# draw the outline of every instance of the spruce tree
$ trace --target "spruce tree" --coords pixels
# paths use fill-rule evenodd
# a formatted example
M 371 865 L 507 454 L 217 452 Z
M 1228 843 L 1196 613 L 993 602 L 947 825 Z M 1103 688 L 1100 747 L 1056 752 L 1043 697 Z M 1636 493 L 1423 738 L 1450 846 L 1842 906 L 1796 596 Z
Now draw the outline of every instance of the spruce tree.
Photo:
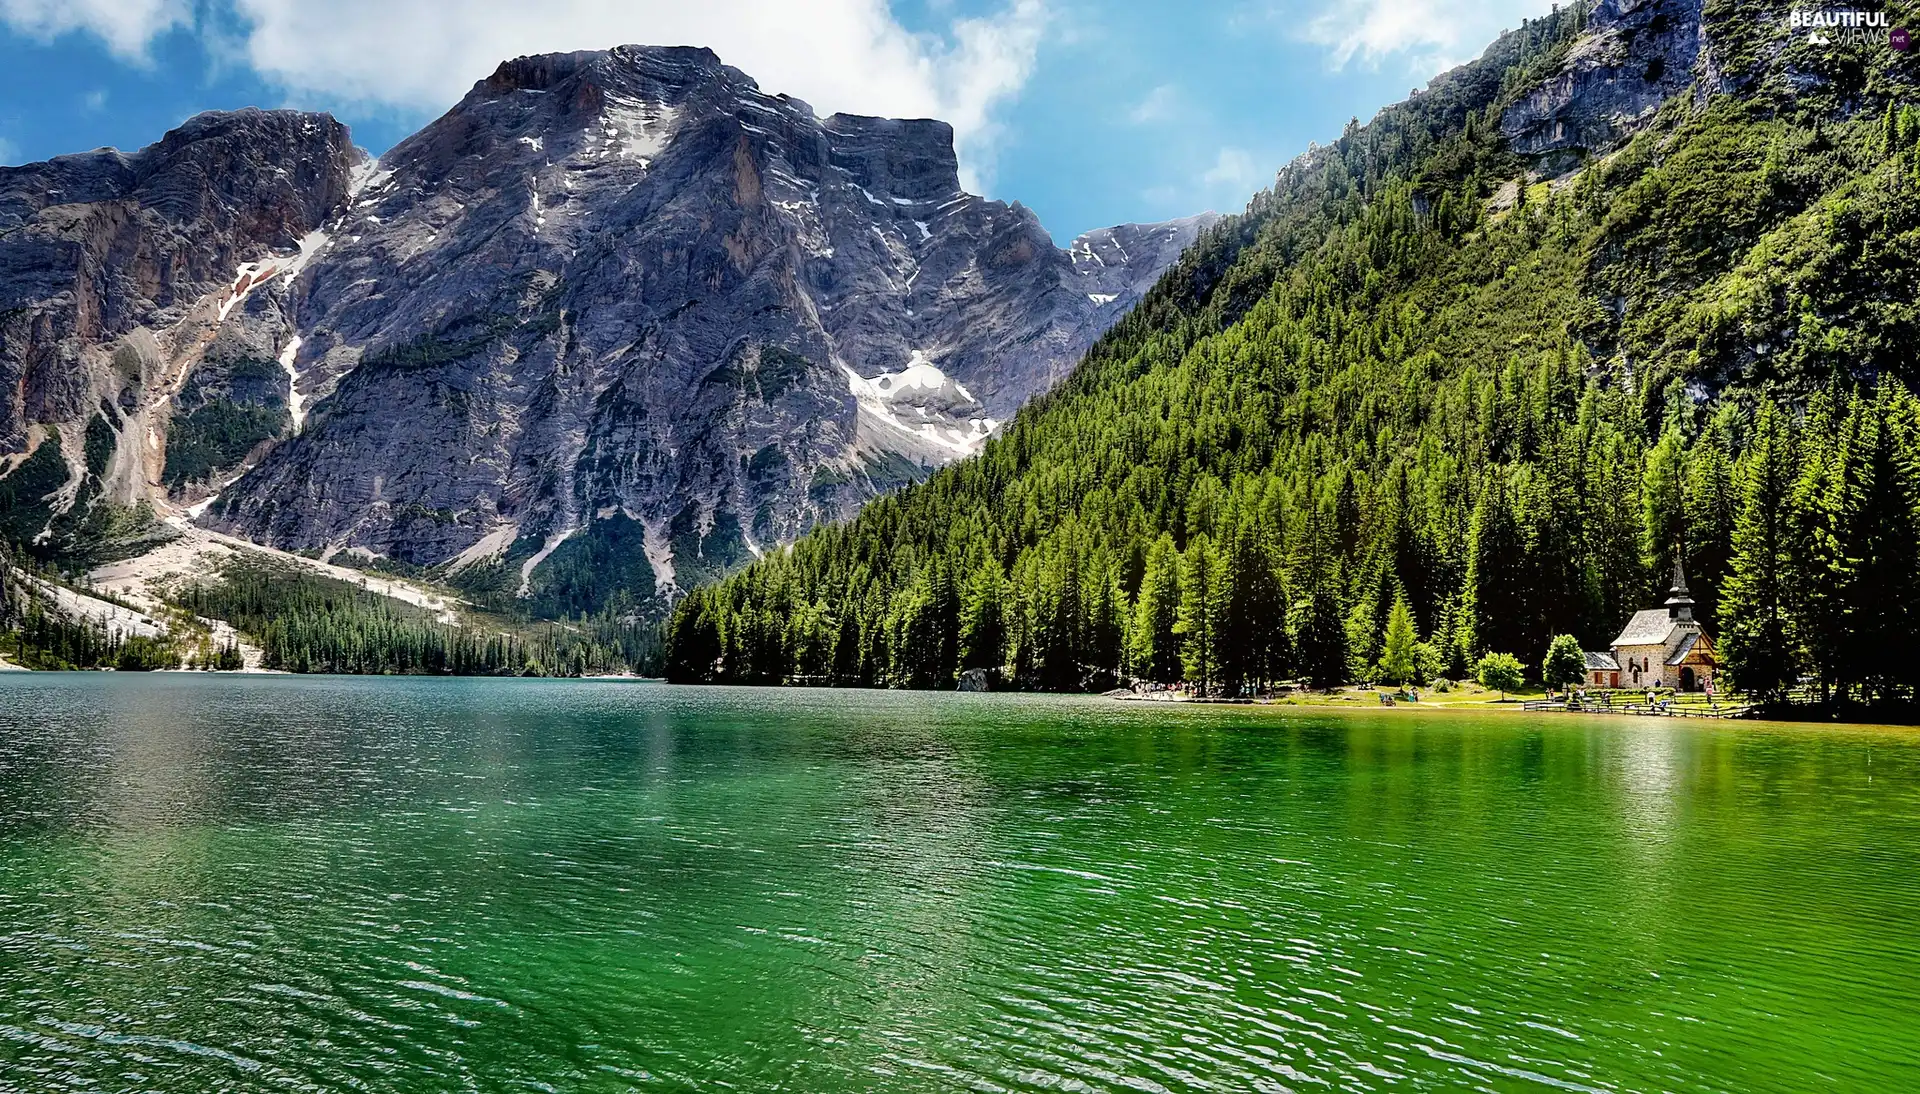
M 1510 499 L 1510 488 L 1505 474 L 1497 470 L 1491 473 L 1474 512 L 1470 537 L 1467 591 L 1474 647 L 1480 650 L 1525 648 L 1530 628 L 1526 622 L 1533 609 L 1527 545 Z
M 1384 635 L 1378 669 L 1378 675 L 1381 682 L 1395 686 L 1400 686 L 1415 680 L 1418 667 L 1416 646 L 1418 642 L 1409 605 L 1404 595 L 1397 595 L 1393 601 Z
M 1338 601 L 1332 590 L 1324 585 L 1296 604 L 1294 615 L 1294 638 L 1298 667 L 1314 686 L 1325 690 L 1347 682 L 1349 669 L 1346 627 Z
M 1916 650 L 1915 635 L 1916 570 L 1920 570 L 1920 552 L 1916 552 L 1913 469 L 1903 433 L 1906 395 L 1890 383 L 1875 397 L 1856 397 L 1830 501 L 1836 548 L 1831 571 L 1841 615 L 1835 677 L 1865 699 L 1907 697 Z
M 1821 700 L 1830 698 L 1835 687 L 1845 685 L 1842 651 L 1846 644 L 1846 588 L 1850 581 L 1851 563 L 1844 553 L 1839 517 L 1846 507 L 1844 470 L 1853 460 L 1858 419 L 1846 409 L 1845 402 L 1820 398 L 1808 414 L 1800 471 L 1793 490 L 1791 510 L 1794 534 L 1792 583 L 1799 634 L 1807 652 L 1807 664 L 1818 679 Z
M 1225 594 L 1220 629 L 1220 675 L 1231 688 L 1268 685 L 1284 674 L 1289 658 L 1284 585 L 1267 547 L 1261 527 L 1250 519 L 1243 519 L 1234 533 L 1231 548 L 1225 561 Z
M 1777 700 L 1798 677 L 1799 653 L 1792 585 L 1795 568 L 1792 502 L 1799 461 L 1784 413 L 1772 401 L 1761 402 L 1753 422 L 1751 444 L 1739 467 L 1739 505 L 1732 539 L 1733 557 L 1720 602 L 1719 656 L 1735 685 L 1757 698 Z
M 1685 442 L 1679 428 L 1671 422 L 1649 454 L 1643 478 L 1643 505 L 1642 552 L 1645 571 L 1649 578 L 1645 593 L 1651 597 L 1673 570 L 1674 552 L 1683 541 L 1686 530 L 1685 492 Z
M 1686 570 L 1698 617 L 1711 628 L 1717 626 L 1720 596 L 1732 555 L 1732 543 L 1738 500 L 1734 484 L 1731 447 L 1724 422 L 1717 419 L 1702 431 L 1686 457 L 1685 522 Z

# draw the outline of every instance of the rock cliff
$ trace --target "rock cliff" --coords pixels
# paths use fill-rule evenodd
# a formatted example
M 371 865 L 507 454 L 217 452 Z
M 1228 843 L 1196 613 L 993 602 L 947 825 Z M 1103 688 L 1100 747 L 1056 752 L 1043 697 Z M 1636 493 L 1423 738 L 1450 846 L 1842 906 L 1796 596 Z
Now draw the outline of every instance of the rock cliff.
M 72 480 L 99 449 L 110 499 L 186 507 L 208 525 L 286 549 L 379 556 L 401 567 L 441 567 L 485 592 L 529 596 L 551 611 L 593 610 L 617 583 L 639 598 L 725 570 L 975 447 L 1025 401 L 1061 378 L 1210 220 L 1102 229 L 1059 249 L 1029 210 L 963 192 L 948 125 L 815 113 L 805 102 L 769 93 L 703 48 L 625 48 L 509 60 L 444 115 L 373 163 L 359 160 L 332 118 L 253 111 L 201 117 L 140 154 L 100 152 L 0 174 L 0 369 L 33 379 L 0 418 L 0 444 L 20 454 L 57 432 Z M 77 234 L 67 246 L 98 252 L 89 269 L 38 251 Z M 99 396 L 118 408 L 88 441 L 86 420 Z M 34 207 L 34 193 L 71 188 L 66 205 Z M 143 377 L 114 387 L 113 368 Z
M 1560 67 L 1502 114 L 1501 129 L 1517 153 L 1546 159 L 1550 169 L 1563 161 L 1569 166 L 1581 156 L 1612 147 L 1637 130 L 1666 101 L 1696 81 L 1696 64 L 1708 49 L 1702 14 L 1704 0 L 1598 0 L 1589 13 L 1586 33 L 1574 42 Z
M 168 430 L 180 408 L 172 405 L 188 386 L 186 415 L 217 400 L 221 412 L 279 420 L 286 385 L 249 367 L 249 332 L 223 327 L 232 300 L 260 276 L 255 259 L 278 252 L 293 252 L 325 221 L 344 212 L 356 156 L 345 127 L 327 115 L 246 110 L 197 116 L 146 149 L 129 154 L 103 149 L 18 168 L 0 168 L 0 388 L 1 524 L 20 538 L 41 538 L 106 517 L 105 505 L 132 505 L 149 498 L 166 477 Z

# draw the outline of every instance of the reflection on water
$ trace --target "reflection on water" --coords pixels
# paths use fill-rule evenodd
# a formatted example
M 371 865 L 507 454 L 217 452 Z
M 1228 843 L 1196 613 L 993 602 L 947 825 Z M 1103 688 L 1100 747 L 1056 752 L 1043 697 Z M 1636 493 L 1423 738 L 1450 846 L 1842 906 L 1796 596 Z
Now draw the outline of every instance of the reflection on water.
M 600 682 L 99 676 L 16 677 L 0 684 L 0 1090 L 854 1089 L 1085 1090 L 1318 1089 L 1834 1090 L 1920 1087 L 1916 933 L 1920 752 L 1903 732 L 1402 712 L 1346 715 L 1158 708 L 1043 698 L 705 690 Z

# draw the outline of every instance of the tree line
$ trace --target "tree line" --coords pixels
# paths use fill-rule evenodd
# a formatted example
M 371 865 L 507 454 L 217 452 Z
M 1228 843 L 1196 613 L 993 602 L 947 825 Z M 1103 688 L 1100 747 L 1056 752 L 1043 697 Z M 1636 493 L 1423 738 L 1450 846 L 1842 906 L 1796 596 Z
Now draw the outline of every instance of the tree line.
M 300 673 L 575 676 L 628 671 L 649 654 L 655 637 L 643 624 L 586 618 L 513 628 L 443 622 L 433 613 L 332 578 L 303 573 L 281 565 L 230 559 L 215 580 L 190 583 L 178 591 L 175 603 L 196 615 L 226 620 L 261 647 L 263 668 Z
M 1240 481 L 1191 516 L 1184 545 L 1170 531 L 1112 548 L 1075 520 L 1020 555 L 1012 575 L 980 544 L 927 558 L 898 596 L 886 597 L 869 577 L 863 597 L 802 599 L 801 575 L 776 564 L 691 596 L 673 620 L 670 668 L 677 678 L 940 688 L 975 668 L 1036 688 L 1074 690 L 1130 679 L 1235 692 L 1302 678 L 1322 687 L 1363 679 L 1399 684 L 1470 676 L 1483 653 L 1517 651 L 1522 664 L 1540 666 L 1556 633 L 1580 634 L 1586 648 L 1602 649 L 1633 608 L 1658 605 L 1675 544 L 1683 544 L 1698 612 L 1737 687 L 1763 698 L 1778 697 L 1807 677 L 1828 697 L 1915 699 L 1920 667 L 1920 399 L 1891 380 L 1876 390 L 1820 391 L 1799 412 L 1764 399 L 1735 438 L 1723 414 L 1692 435 L 1675 423 L 1616 482 L 1629 498 L 1587 495 L 1614 513 L 1609 524 L 1565 520 L 1566 505 L 1597 515 L 1577 488 L 1560 497 L 1552 461 L 1491 468 L 1470 511 L 1437 525 L 1416 518 L 1411 472 L 1391 478 L 1353 556 L 1340 554 L 1347 476 L 1325 485 L 1319 502 L 1300 514 L 1270 477 Z M 1337 563 L 1355 556 L 1380 560 L 1352 606 L 1343 606 Z M 1596 440 L 1555 436 L 1554 450 L 1595 451 Z M 1461 575 L 1457 593 L 1432 595 L 1450 573 Z M 1607 589 L 1606 566 L 1619 567 L 1620 593 Z M 1449 522 L 1461 558 L 1441 549 Z M 1600 535 L 1566 538 L 1569 528 L 1604 528 Z
M 944 688 L 972 669 L 1010 686 L 1073 690 L 1133 679 L 1237 691 L 1299 678 L 1317 683 L 1468 675 L 1487 653 L 1512 653 L 1536 675 L 1557 634 L 1603 650 L 1632 610 L 1658 605 L 1680 550 L 1703 618 L 1741 688 L 1777 696 L 1808 674 L 1828 693 L 1873 699 L 1911 696 L 1920 677 L 1912 659 L 1915 441 L 1910 338 L 1920 332 L 1920 261 L 1902 241 L 1920 229 L 1920 118 L 1904 106 L 1846 112 L 1814 95 L 1770 101 L 1728 95 L 1667 115 L 1618 154 L 1552 186 L 1527 179 L 1498 134 L 1502 106 L 1565 47 L 1581 16 L 1571 11 L 1528 24 L 1475 65 L 1282 171 L 1273 189 L 1205 237 L 1059 388 L 1028 406 L 983 452 L 684 599 L 669 624 L 666 669 L 673 680 Z
M 198 659 L 184 652 L 172 639 L 123 634 L 96 621 L 76 616 L 51 603 L 47 589 L 55 579 L 33 558 L 0 541 L 0 653 L 20 667 L 52 671 L 109 668 L 130 672 L 178 668 L 191 662 L 193 667 L 201 667 Z M 210 654 L 218 658 L 227 650 Z

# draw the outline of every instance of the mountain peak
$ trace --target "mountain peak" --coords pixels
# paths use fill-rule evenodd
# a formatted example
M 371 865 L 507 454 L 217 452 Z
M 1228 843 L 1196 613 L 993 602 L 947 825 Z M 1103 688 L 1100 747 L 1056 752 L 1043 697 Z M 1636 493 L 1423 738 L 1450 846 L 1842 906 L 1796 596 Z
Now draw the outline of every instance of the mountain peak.
M 909 200 L 929 200 L 954 196 L 960 189 L 953 131 L 949 123 L 928 119 L 892 119 L 835 113 L 821 125 L 829 140 L 831 162 L 849 172 L 859 186 Z
M 503 62 L 446 115 L 394 147 L 382 160 L 408 184 L 438 189 L 450 178 L 509 171 L 524 177 L 563 163 L 602 180 L 629 170 L 655 171 L 669 145 L 706 153 L 722 147 L 727 159 L 736 140 L 745 141 L 751 160 L 788 178 L 811 178 L 824 166 L 867 193 L 868 200 L 916 205 L 947 200 L 961 193 L 953 127 L 935 119 L 897 119 L 837 113 L 822 120 L 804 100 L 763 91 L 755 81 L 705 48 L 625 45 L 606 50 L 530 55 Z M 585 175 L 573 175 L 575 186 L 593 185 Z
M 727 74 L 748 85 L 758 87 L 751 78 L 724 65 L 713 51 L 704 47 L 625 45 L 611 49 L 528 55 L 503 61 L 490 76 L 476 85 L 476 90 L 492 96 L 514 91 L 547 91 L 579 75 L 616 75 L 624 71 L 683 87 Z
M 364 169 L 340 125 L 327 116 L 251 110 L 198 115 L 139 154 L 104 153 L 0 181 L 0 223 L 38 221 L 0 239 L 0 267 L 34 275 L 0 279 L 0 306 L 36 307 L 64 321 L 51 340 L 0 333 L 0 381 L 18 380 L 37 359 L 84 365 L 24 384 L 26 398 L 0 404 L 0 451 L 22 451 L 49 421 L 74 437 L 92 413 L 114 436 L 107 491 L 121 505 L 149 499 L 272 544 L 370 553 L 454 572 L 479 563 L 551 611 L 608 607 L 612 586 L 560 606 L 550 575 L 613 551 L 627 604 L 641 606 L 655 588 L 714 575 L 979 446 L 1024 400 L 1058 381 L 1194 236 L 1196 225 L 1115 228 L 1084 261 L 1057 248 L 1030 210 L 962 192 L 951 125 L 937 120 L 818 114 L 804 101 L 769 92 L 706 48 L 622 46 L 607 50 L 522 56 L 502 63 L 447 112 Z M 89 217 L 88 238 L 111 239 L 126 197 L 139 203 L 142 254 L 132 266 L 82 270 L 83 309 L 70 273 L 42 293 L 51 241 Z M 70 442 L 60 454 L 84 481 L 83 452 Z

